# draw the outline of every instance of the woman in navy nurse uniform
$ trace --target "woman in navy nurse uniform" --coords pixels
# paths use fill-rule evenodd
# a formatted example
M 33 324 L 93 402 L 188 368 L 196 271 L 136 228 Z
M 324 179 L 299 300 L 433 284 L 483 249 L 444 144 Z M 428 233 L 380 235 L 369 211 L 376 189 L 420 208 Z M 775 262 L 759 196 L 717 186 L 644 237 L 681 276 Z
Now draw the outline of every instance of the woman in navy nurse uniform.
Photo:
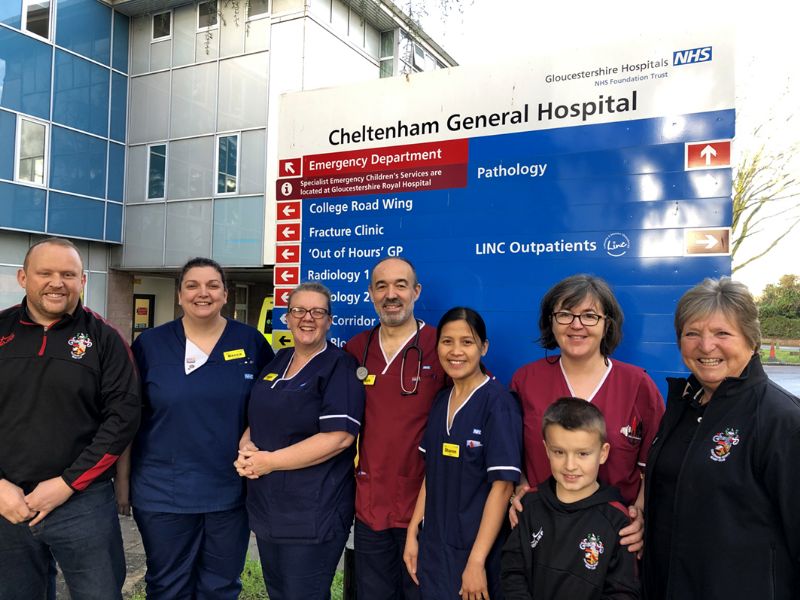
M 359 430 L 364 408 L 364 387 L 355 375 L 357 365 L 354 358 L 328 341 L 326 336 L 332 322 L 329 290 L 319 283 L 302 283 L 289 296 L 288 324 L 294 338 L 294 348 L 282 349 L 261 373 L 251 395 L 249 411 L 250 426 L 241 439 L 239 457 L 235 464 L 238 473 L 249 479 L 247 504 L 251 529 L 255 532 L 267 590 L 271 600 L 324 600 L 330 598 L 330 586 L 353 521 L 355 488 L 354 472 L 355 438 Z
M 441 391 L 435 399 L 420 449 L 425 455 L 425 477 L 408 530 L 404 559 L 410 575 L 419 584 L 421 599 L 426 600 L 503 600 L 500 585 L 500 553 L 505 537 L 501 531 L 513 485 L 519 480 L 522 449 L 522 422 L 518 404 L 505 387 L 485 374 L 480 361 L 488 348 L 484 321 L 474 310 L 457 306 L 444 314 L 437 327 L 437 352 L 444 371 L 453 381 L 453 387 Z
M 142 380 L 144 404 L 142 424 L 132 448 L 130 499 L 142 538 L 147 560 L 146 587 L 149 600 L 237 599 L 241 588 L 239 577 L 244 564 L 249 536 L 242 481 L 229 466 L 237 452 L 239 439 L 246 426 L 246 403 L 258 372 L 274 355 L 262 335 L 254 328 L 220 315 L 227 298 L 226 278 L 219 264 L 205 257 L 189 260 L 180 273 L 178 298 L 183 317 L 142 333 L 132 347 Z M 118 503 L 124 508 L 126 487 L 118 476 Z

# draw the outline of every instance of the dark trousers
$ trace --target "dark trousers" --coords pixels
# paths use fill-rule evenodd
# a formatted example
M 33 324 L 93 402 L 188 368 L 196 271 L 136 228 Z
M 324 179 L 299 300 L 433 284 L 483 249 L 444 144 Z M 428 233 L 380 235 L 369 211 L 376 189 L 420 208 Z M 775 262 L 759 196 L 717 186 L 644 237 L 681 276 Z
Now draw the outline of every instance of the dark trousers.
M 134 508 L 134 517 L 141 534 L 146 554 L 147 571 L 145 578 L 148 600 L 236 600 L 241 590 L 240 575 L 244 566 L 249 538 L 249 532 L 246 509 L 242 507 L 226 511 L 193 514 L 152 512 Z
M 109 600 L 120 599 L 126 571 L 121 534 L 112 483 L 102 482 L 75 494 L 33 528 L 27 522 L 14 525 L 0 516 L 0 600 L 41 600 L 52 597 L 53 559 L 59 563 L 72 600 Z
M 270 600 L 331 600 L 330 589 L 337 565 L 343 551 L 349 532 L 345 531 L 336 534 L 333 540 L 315 544 L 277 544 L 257 537 L 260 560 L 267 590 Z
M 407 530 L 403 528 L 393 528 L 381 531 L 375 531 L 356 518 L 354 532 L 355 571 L 357 594 L 358 600 L 419 600 L 419 589 L 408 574 L 403 558 Z

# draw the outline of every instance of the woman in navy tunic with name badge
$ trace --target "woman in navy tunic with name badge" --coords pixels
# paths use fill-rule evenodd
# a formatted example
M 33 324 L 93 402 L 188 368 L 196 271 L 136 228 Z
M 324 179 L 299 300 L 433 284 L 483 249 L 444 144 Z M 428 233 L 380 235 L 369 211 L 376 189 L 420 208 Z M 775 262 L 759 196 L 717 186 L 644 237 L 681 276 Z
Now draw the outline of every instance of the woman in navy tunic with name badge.
M 444 314 L 437 327 L 437 351 L 443 369 L 453 382 L 453 387 L 441 391 L 434 402 L 420 448 L 425 458 L 425 477 L 408 530 L 404 560 L 411 576 L 420 587 L 420 594 L 423 600 L 503 600 L 500 585 L 500 555 L 505 536 L 502 532 L 506 510 L 515 483 L 519 481 L 522 446 L 522 422 L 518 404 L 505 387 L 485 374 L 480 360 L 488 348 L 485 324 L 479 314 L 470 308 L 456 307 Z
M 220 315 L 227 298 L 226 280 L 220 264 L 204 257 L 189 260 L 180 272 L 178 300 L 184 314 L 176 320 L 142 333 L 131 347 L 141 374 L 144 404 L 141 427 L 134 442 L 131 459 L 131 500 L 147 558 L 146 589 L 149 600 L 237 599 L 241 588 L 239 577 L 244 565 L 249 535 L 242 482 L 230 467 L 246 424 L 246 403 L 259 371 L 274 355 L 262 335 L 254 328 Z M 117 477 L 117 499 L 123 513 L 127 508 L 127 484 L 123 468 Z
M 356 374 L 356 359 L 325 339 L 331 325 L 330 291 L 319 283 L 302 283 L 289 296 L 288 323 L 294 338 L 294 348 L 282 349 L 263 371 L 252 391 L 249 410 L 250 426 L 241 439 L 239 457 L 235 464 L 238 474 L 249 478 L 247 503 L 251 529 L 255 532 L 267 590 L 271 600 L 326 600 L 330 598 L 330 586 L 353 521 L 355 488 L 354 471 L 355 439 L 360 427 L 364 408 L 364 389 Z

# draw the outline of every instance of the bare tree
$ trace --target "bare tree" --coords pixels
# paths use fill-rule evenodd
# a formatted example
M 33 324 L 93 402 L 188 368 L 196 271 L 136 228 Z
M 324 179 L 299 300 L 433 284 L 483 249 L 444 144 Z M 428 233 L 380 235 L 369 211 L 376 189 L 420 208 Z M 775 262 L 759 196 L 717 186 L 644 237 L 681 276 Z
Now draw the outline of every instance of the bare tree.
M 744 241 L 763 232 L 766 225 L 776 232 L 772 240 L 751 256 L 738 263 L 732 270 L 734 272 L 766 255 L 800 223 L 800 179 L 795 165 L 800 144 L 796 141 L 786 149 L 772 152 L 765 143 L 754 151 L 744 155 L 735 171 L 733 184 L 732 257 L 742 258 L 736 255 Z M 762 129 L 760 125 L 754 132 L 753 139 L 759 139 Z M 789 117 L 783 125 L 791 125 Z

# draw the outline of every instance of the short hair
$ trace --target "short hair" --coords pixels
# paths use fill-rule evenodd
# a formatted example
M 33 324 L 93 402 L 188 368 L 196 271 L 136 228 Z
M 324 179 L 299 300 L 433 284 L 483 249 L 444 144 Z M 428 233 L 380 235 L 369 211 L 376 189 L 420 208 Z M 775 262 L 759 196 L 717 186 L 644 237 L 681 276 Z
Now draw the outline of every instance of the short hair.
M 401 256 L 397 256 L 393 257 L 386 257 L 375 263 L 370 271 L 370 279 L 369 286 L 372 287 L 374 273 L 375 269 L 385 262 L 391 260 L 398 260 L 406 264 L 412 272 L 413 282 L 411 282 L 412 287 L 415 287 L 419 282 L 416 268 L 410 260 Z
M 542 347 L 548 350 L 555 350 L 558 346 L 552 327 L 552 315 L 557 305 L 569 310 L 576 306 L 587 297 L 593 298 L 600 306 L 605 318 L 602 325 L 605 329 L 600 345 L 600 352 L 605 357 L 611 355 L 621 342 L 624 317 L 622 309 L 607 282 L 601 278 L 588 274 L 576 274 L 562 280 L 551 288 L 541 300 L 539 322 L 540 335 L 539 342 Z
M 181 269 L 178 280 L 178 287 L 181 288 L 186 275 L 190 269 L 198 267 L 210 267 L 216 270 L 220 277 L 223 289 L 227 291 L 227 283 L 224 271 L 221 265 L 212 259 L 204 257 L 195 257 L 186 262 Z
M 287 303 L 287 307 L 291 307 L 292 298 L 299 292 L 315 292 L 322 295 L 326 298 L 328 314 L 331 314 L 331 291 L 324 285 L 317 282 L 303 282 L 298 285 L 290 292 Z
M 676 307 L 674 324 L 677 340 L 679 345 L 684 327 L 691 322 L 709 317 L 712 313 L 722 312 L 728 320 L 737 325 L 747 341 L 754 350 L 761 346 L 761 333 L 757 307 L 752 295 L 743 283 L 734 280 L 724 275 L 718 279 L 707 278 L 683 294 Z
M 81 271 L 83 271 L 84 267 L 83 259 L 77 246 L 71 241 L 67 239 L 58 237 L 49 237 L 37 241 L 28 248 L 23 261 L 23 270 L 27 271 L 29 264 L 30 255 L 35 248 L 46 244 L 50 244 L 72 249 L 77 253 L 81 267 Z
M 543 416 L 542 429 L 542 436 L 546 441 L 546 429 L 552 425 L 558 425 L 569 431 L 584 431 L 598 434 L 602 444 L 607 441 L 606 423 L 602 412 L 592 403 L 578 397 L 562 397 L 553 402 L 546 410 Z

